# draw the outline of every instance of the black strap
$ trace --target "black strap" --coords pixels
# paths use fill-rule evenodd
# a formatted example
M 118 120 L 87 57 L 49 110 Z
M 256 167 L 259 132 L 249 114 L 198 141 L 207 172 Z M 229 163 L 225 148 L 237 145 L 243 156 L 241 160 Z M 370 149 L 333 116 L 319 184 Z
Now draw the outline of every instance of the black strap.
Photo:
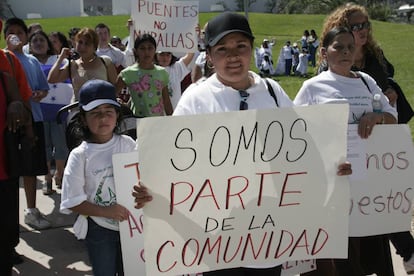
M 269 94 L 271 95 L 275 102 L 277 107 L 279 106 L 278 101 L 273 88 L 268 79 L 266 78 L 264 78 L 268 89 Z
M 372 94 L 372 92 L 366 81 L 363 77 L 362 75 L 359 75 L 362 81 L 365 85 L 371 94 Z

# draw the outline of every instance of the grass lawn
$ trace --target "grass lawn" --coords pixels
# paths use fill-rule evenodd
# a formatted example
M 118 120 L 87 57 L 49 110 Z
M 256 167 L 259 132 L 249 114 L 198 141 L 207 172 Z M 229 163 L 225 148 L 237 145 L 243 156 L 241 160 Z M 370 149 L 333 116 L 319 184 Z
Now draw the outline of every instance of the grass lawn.
M 413 24 L 392 23 L 376 21 L 372 21 L 373 28 L 375 37 L 382 47 L 387 58 L 395 66 L 395 78 L 402 88 L 414 108 L 414 58 L 410 56 L 413 54 L 414 28 Z M 317 34 L 320 33 L 325 15 L 295 15 L 251 13 L 249 16 L 250 23 L 255 36 L 255 46 L 259 46 L 263 38 L 276 38 L 276 44 L 273 49 L 274 55 L 274 59 L 277 59 L 281 48 L 287 40 L 294 42 L 300 39 L 304 30 L 315 29 Z M 34 22 L 40 22 L 47 33 L 53 31 L 60 31 L 67 35 L 68 30 L 72 27 L 76 26 L 81 27 L 93 27 L 98 23 L 103 22 L 111 27 L 111 34 L 123 37 L 128 35 L 126 24 L 128 16 L 125 15 L 121 16 L 74 17 L 45 19 L 27 20 L 27 24 Z M 291 77 L 279 76 L 275 77 L 293 100 L 304 79 L 297 77 Z M 216 14 L 214 13 L 201 13 L 199 19 L 201 26 Z M 0 43 L 0 47 L 4 48 L 4 36 Z M 412 131 L 414 128 L 414 119 L 410 123 Z M 252 57 L 252 70 L 257 71 L 253 63 Z M 313 68 L 309 68 L 310 74 L 313 74 Z

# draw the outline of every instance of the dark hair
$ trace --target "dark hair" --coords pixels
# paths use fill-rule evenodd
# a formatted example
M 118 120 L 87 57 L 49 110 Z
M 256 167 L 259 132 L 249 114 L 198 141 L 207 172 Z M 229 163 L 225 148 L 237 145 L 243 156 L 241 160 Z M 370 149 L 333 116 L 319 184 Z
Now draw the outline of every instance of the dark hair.
M 326 48 L 334 41 L 335 37 L 341 34 L 347 33 L 354 37 L 353 33 L 346 27 L 335 27 L 333 28 L 327 32 L 323 38 L 322 43 L 322 47 Z
M 40 28 L 38 29 L 42 30 L 42 27 L 40 23 L 31 23 L 28 27 L 28 33 L 31 33 L 34 28 Z
M 4 30 L 4 34 L 5 36 L 8 31 L 8 30 L 12 25 L 16 25 L 22 28 L 25 33 L 28 34 L 28 28 L 24 21 L 22 19 L 15 17 L 11 18 L 9 18 L 5 23 Z
M 54 31 L 50 33 L 49 36 L 49 37 L 53 36 L 58 38 L 57 39 L 61 42 L 63 48 L 68 48 L 70 47 L 69 44 L 67 37 L 62 33 L 58 31 Z M 58 52 L 57 54 L 59 54 Z
M 145 34 L 138 36 L 135 40 L 134 45 L 134 49 L 138 49 L 138 48 L 142 43 L 147 41 L 151 43 L 156 49 L 156 42 L 154 38 L 154 37 L 149 34 L 145 33 Z
M 73 118 L 72 123 L 74 124 L 71 126 L 73 129 L 73 133 L 74 137 L 71 139 L 76 140 L 76 144 L 78 145 L 82 142 L 81 141 L 90 139 L 91 135 L 92 135 L 90 131 L 85 122 L 86 122 L 86 117 L 85 117 L 87 112 L 85 111 L 81 108 L 79 108 L 79 113 L 74 116 L 77 118 Z M 112 106 L 116 111 L 118 115 L 116 126 L 113 131 L 113 133 L 120 134 L 121 134 L 121 129 L 120 127 L 123 122 L 123 114 L 120 107 Z
M 80 28 L 78 27 L 73 27 L 69 29 L 68 33 L 69 37 L 74 36 L 80 31 Z
M 45 32 L 41 30 L 37 30 L 30 36 L 28 41 L 30 46 L 30 44 L 32 39 L 35 35 L 39 35 L 43 36 L 46 40 L 48 45 L 47 55 L 50 55 L 48 56 L 55 54 L 55 52 L 52 44 L 48 36 Z M 31 54 L 31 51 L 30 52 Z
M 103 28 L 101 29 L 105 28 L 109 31 L 107 32 L 110 33 L 110 29 L 107 25 L 103 23 L 100 23 L 96 25 L 95 28 L 95 32 L 99 27 L 99 29 Z
M 169 66 L 173 65 L 174 64 L 179 60 L 176 56 L 171 53 L 173 52 L 157 52 L 155 56 L 155 63 L 158 64 L 159 64 L 158 60 L 157 56 L 158 58 L 158 54 L 165 53 L 169 53 L 171 56 L 171 60 Z

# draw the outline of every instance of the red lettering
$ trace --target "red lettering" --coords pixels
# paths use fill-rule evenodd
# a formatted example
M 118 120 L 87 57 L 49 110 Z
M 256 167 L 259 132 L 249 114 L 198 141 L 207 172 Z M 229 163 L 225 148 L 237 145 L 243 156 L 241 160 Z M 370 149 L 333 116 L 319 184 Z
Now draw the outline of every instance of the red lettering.
M 275 260 L 276 259 L 280 257 L 286 252 L 287 252 L 293 243 L 294 238 L 293 234 L 286 230 L 282 230 L 281 233 L 278 246 L 274 256 Z M 290 241 L 288 241 L 288 243 L 287 247 L 280 252 L 281 248 L 285 236 L 285 232 L 290 237 Z
M 300 202 L 296 202 L 284 203 L 283 201 L 285 194 L 301 194 L 301 191 L 299 190 L 293 190 L 289 191 L 285 190 L 287 189 L 288 178 L 291 176 L 308 174 L 306 173 L 308 172 L 300 172 L 296 173 L 290 173 L 286 174 L 284 182 L 282 188 L 280 200 L 279 205 L 279 207 L 285 206 L 296 205 L 300 205 Z
M 157 265 L 158 271 L 163 272 L 167 272 L 171 270 L 176 266 L 177 262 L 178 261 L 174 261 L 171 265 L 171 266 L 165 269 L 161 269 L 160 264 L 161 259 L 163 251 L 165 246 L 170 245 L 173 247 L 175 247 L 175 245 L 173 241 L 167 241 L 163 244 L 162 244 L 157 253 Z
M 173 210 L 175 206 L 183 203 L 189 199 L 193 193 L 194 192 L 194 188 L 192 184 L 188 182 L 179 182 L 175 183 L 171 183 L 170 196 L 170 215 L 173 215 Z M 176 200 L 175 196 L 176 192 L 175 191 L 179 184 L 181 186 L 182 184 L 186 184 L 186 186 L 190 188 L 190 190 L 188 194 L 185 198 L 180 201 L 176 202 L 175 200 Z M 179 191 L 181 192 L 177 194 L 184 194 L 183 191 Z
M 139 163 L 132 163 L 130 164 L 124 165 L 124 168 L 135 168 L 136 172 L 136 175 L 139 182 L 140 179 L 140 174 L 139 167 Z
M 228 209 L 229 208 L 230 198 L 234 196 L 238 197 L 243 210 L 245 209 L 244 203 L 241 194 L 245 191 L 246 191 L 249 185 L 249 182 L 247 178 L 242 176 L 236 176 L 228 179 L 227 185 L 226 198 L 226 209 Z M 237 192 L 232 192 L 232 188 L 233 184 L 239 185 L 237 184 L 244 185 L 240 187 L 242 188 L 241 189 L 239 188 Z M 234 181 L 239 179 L 244 180 L 244 183 L 240 183 L 240 181 Z
M 142 214 L 139 219 L 139 224 L 133 215 L 128 211 L 128 219 L 127 219 L 129 227 L 130 233 L 130 235 L 131 239 L 134 235 L 134 231 L 137 230 L 139 234 L 142 234 L 143 232 L 143 224 L 142 220 L 143 216 Z
M 208 179 L 207 179 L 202 186 L 199 192 L 196 196 L 192 205 L 190 209 L 190 213 L 194 208 L 194 207 L 200 198 L 202 198 L 207 197 L 205 198 L 211 197 L 216 206 L 217 210 L 220 210 L 220 208 L 217 202 L 217 200 L 213 191 L 210 180 Z M 203 195 L 204 190 L 207 186 L 208 187 L 210 191 L 210 193 Z
M 255 174 L 260 175 L 259 193 L 258 197 L 257 206 L 261 206 L 262 195 L 263 191 L 264 180 L 264 176 L 269 175 L 280 174 L 280 172 L 270 172 L 268 173 L 257 173 Z M 271 180 L 269 183 L 272 184 L 273 184 Z

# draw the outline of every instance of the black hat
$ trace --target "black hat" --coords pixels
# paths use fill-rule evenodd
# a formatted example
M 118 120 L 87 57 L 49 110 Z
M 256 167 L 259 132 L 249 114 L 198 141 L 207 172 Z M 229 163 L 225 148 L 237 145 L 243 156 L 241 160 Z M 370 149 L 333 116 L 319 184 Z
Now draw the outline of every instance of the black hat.
M 116 101 L 116 90 L 114 86 L 110 83 L 106 81 L 102 80 L 95 79 L 87 81 L 83 84 L 79 91 L 79 107 L 85 111 L 89 111 L 103 104 L 110 104 L 120 108 L 120 104 Z
M 209 21 L 205 29 L 205 43 L 211 47 L 216 45 L 220 39 L 221 39 L 225 36 L 230 33 L 236 32 L 240 32 L 242 33 L 251 39 L 255 39 L 253 35 L 248 22 L 245 16 L 236 13 L 226 12 L 215 17 Z

